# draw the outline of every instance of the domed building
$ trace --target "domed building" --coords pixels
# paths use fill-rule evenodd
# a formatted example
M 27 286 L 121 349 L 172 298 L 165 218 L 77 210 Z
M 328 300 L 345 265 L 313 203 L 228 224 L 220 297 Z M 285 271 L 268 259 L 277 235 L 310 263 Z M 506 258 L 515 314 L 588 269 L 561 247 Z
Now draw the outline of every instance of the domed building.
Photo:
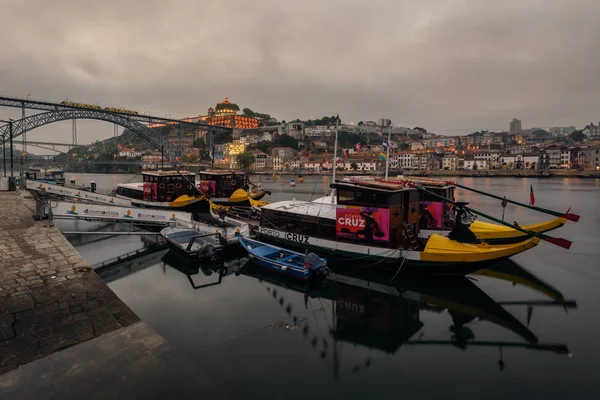
M 258 128 L 260 125 L 260 121 L 256 118 L 236 114 L 239 110 L 239 106 L 235 103 L 231 103 L 226 96 L 223 101 L 217 104 L 215 108 L 209 108 L 207 117 L 202 118 L 203 122 L 212 125 L 224 126 L 229 128 L 248 129 Z

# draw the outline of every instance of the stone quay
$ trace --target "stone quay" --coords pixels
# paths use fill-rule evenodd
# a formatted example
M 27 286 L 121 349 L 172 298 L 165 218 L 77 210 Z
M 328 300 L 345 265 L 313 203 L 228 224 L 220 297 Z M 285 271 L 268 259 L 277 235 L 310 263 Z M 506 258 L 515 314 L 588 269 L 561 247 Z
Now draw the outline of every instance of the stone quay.
M 120 300 L 50 221 L 34 221 L 35 201 L 29 191 L 0 192 L 0 399 L 76 398 L 185 398 L 201 394 L 210 398 L 224 398 L 228 397 L 214 379 L 187 360 L 163 338 L 138 318 L 136 314 Z

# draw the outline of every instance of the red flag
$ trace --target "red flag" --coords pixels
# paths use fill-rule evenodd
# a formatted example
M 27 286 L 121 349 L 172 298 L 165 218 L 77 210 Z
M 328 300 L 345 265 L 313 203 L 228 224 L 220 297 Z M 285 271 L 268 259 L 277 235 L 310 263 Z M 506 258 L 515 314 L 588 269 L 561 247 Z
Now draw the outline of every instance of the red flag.
M 502 207 L 504 208 L 506 207 L 508 203 L 505 196 L 504 197 L 504 198 L 501 203 Z
M 531 184 L 530 187 L 530 204 L 532 207 L 535 203 L 535 198 L 533 188 Z

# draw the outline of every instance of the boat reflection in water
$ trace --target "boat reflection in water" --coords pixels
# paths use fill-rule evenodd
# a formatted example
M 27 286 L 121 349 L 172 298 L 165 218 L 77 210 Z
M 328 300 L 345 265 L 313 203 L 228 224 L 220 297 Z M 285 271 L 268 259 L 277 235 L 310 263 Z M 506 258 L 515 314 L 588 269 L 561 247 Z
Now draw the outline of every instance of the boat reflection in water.
M 499 368 L 504 369 L 503 348 L 523 348 L 565 355 L 570 353 L 567 345 L 558 343 L 543 343 L 528 327 L 534 307 L 543 306 L 576 307 L 576 302 L 565 299 L 562 293 L 515 263 L 510 261 L 479 271 L 478 275 L 501 279 L 526 286 L 549 297 L 549 300 L 533 300 L 502 302 L 495 301 L 467 277 L 395 279 L 389 272 L 368 270 L 350 272 L 347 267 L 341 269 L 344 273 L 333 273 L 325 279 L 307 284 L 271 272 L 258 267 L 246 258 L 231 260 L 223 266 L 208 265 L 194 266 L 180 263 L 178 258 L 168 254 L 161 259 L 164 263 L 187 275 L 192 287 L 198 289 L 221 284 L 240 274 L 258 279 L 270 297 L 281 306 L 282 311 L 290 319 L 289 324 L 301 327 L 303 334 L 323 359 L 332 354 L 334 365 L 334 374 L 337 380 L 340 370 L 339 351 L 341 343 L 346 342 L 391 354 L 396 353 L 401 346 L 453 346 L 464 350 L 476 346 L 496 347 L 500 350 Z M 311 300 L 319 302 L 321 311 L 327 311 L 329 337 L 323 337 L 318 321 L 310 322 L 294 312 L 294 305 L 286 300 L 286 291 L 303 292 L 305 308 L 311 308 Z M 425 325 L 421 317 L 422 312 L 442 313 L 447 312 L 451 319 L 449 329 L 451 333 L 449 340 L 425 340 L 419 334 Z M 482 341 L 477 339 L 470 323 L 481 320 L 489 322 L 516 334 L 522 340 L 510 341 Z M 523 305 L 528 307 L 527 326 L 503 307 Z M 368 367 L 372 362 L 369 358 L 352 370 Z M 209 281 L 203 284 L 194 283 L 201 280 Z M 206 278 L 193 277 L 202 273 Z

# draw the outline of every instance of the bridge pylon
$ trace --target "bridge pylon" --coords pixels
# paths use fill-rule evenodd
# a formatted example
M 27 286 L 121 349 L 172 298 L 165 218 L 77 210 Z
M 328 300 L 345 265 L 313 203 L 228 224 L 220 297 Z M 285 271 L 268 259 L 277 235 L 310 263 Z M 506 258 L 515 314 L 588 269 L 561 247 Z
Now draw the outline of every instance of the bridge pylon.
M 76 119 L 72 119 L 72 143 L 73 147 L 77 146 L 77 130 Z

